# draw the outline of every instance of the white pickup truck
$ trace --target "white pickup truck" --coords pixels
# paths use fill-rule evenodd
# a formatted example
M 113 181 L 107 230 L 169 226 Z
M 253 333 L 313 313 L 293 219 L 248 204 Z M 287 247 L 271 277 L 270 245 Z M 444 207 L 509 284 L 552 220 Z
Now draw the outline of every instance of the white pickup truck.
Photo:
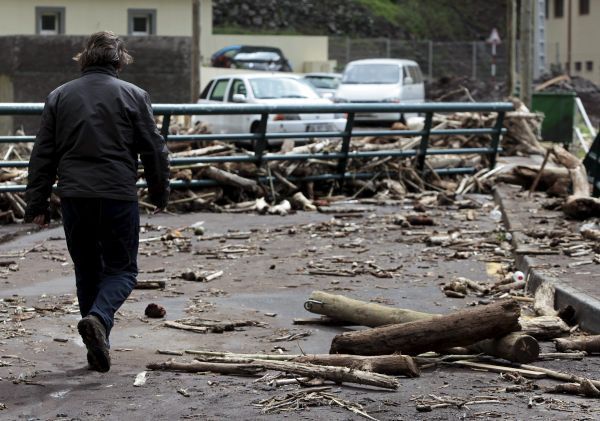
M 241 74 L 217 77 L 211 80 L 202 92 L 198 103 L 214 104 L 218 103 L 225 104 L 244 103 L 274 105 L 315 105 L 332 104 L 330 100 L 320 97 L 311 86 L 292 75 L 256 74 Z M 301 114 L 270 114 L 267 125 L 267 133 L 290 133 L 336 131 L 341 131 L 345 129 L 346 119 L 344 115 L 305 113 Z M 226 133 L 255 133 L 258 129 L 260 115 L 198 115 L 193 117 L 193 123 L 201 121 L 207 124 L 210 131 L 217 134 Z M 270 139 L 268 143 L 273 144 L 281 143 L 282 139 Z

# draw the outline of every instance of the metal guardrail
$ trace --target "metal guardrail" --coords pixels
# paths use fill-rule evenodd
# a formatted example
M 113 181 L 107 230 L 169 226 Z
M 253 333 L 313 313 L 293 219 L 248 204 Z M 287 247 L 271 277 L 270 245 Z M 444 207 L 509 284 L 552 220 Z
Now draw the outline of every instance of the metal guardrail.
M 254 143 L 254 155 L 211 156 L 170 159 L 173 166 L 208 163 L 231 162 L 252 162 L 259 166 L 268 161 L 321 159 L 339 161 L 335 173 L 296 178 L 290 176 L 290 181 L 343 180 L 347 178 L 373 178 L 375 173 L 346 173 L 350 159 L 384 157 L 415 157 L 417 170 L 424 171 L 426 156 L 446 154 L 481 154 L 489 156 L 490 168 L 495 166 L 501 135 L 507 130 L 502 128 L 505 113 L 514 109 L 513 103 L 505 102 L 486 103 L 438 103 L 408 104 L 379 103 L 304 105 L 217 104 L 153 104 L 153 114 L 164 116 L 161 133 L 168 142 L 207 142 L 216 140 L 228 142 L 250 141 Z M 172 115 L 237 115 L 241 114 L 260 115 L 259 130 L 254 133 L 169 135 L 169 127 Z M 271 114 L 300 114 L 305 113 L 323 113 L 346 114 L 348 120 L 343 131 L 276 133 L 267 132 L 267 121 Z M 425 115 L 423 130 L 354 130 L 356 113 L 417 113 Z M 341 152 L 327 153 L 287 154 L 267 153 L 268 141 L 274 139 L 304 139 L 309 138 L 342 138 Z M 499 115 L 493 128 L 432 129 L 433 113 L 451 113 L 452 112 L 495 112 Z M 357 152 L 350 151 L 352 137 L 377 136 L 399 136 L 421 136 L 418 148 Z M 489 135 L 491 139 L 489 147 L 445 149 L 429 148 L 429 138 L 440 135 Z M 0 103 L 0 115 L 40 115 L 43 109 L 43 103 Z M 171 187 L 176 188 L 211 186 L 218 184 L 213 180 L 193 180 L 188 182 L 182 181 L 171 181 Z M 35 141 L 35 136 L 0 136 L 0 143 L 26 143 Z M 471 167 L 436 169 L 437 174 L 458 174 L 473 173 L 475 169 Z M 28 167 L 28 161 L 0 161 L 0 167 Z M 0 185 L 0 192 L 16 192 L 25 190 L 24 185 Z M 270 181 L 270 177 L 261 177 L 259 181 Z M 138 187 L 146 187 L 145 183 L 139 182 Z
M 583 162 L 586 168 L 589 180 L 593 186 L 593 197 L 600 197 L 600 133 L 598 133 Z

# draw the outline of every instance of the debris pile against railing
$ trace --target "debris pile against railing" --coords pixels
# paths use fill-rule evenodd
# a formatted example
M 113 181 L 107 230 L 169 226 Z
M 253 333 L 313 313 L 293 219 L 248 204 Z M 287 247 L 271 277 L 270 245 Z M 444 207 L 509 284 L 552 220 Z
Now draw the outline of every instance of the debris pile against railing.
M 350 139 L 349 153 L 367 153 L 373 156 L 350 157 L 344 163 L 345 173 L 339 172 L 344 146 L 343 138 L 315 138 L 299 144 L 292 139 L 283 140 L 277 148 L 262 155 L 260 165 L 250 160 L 236 160 L 237 157 L 252 158 L 257 152 L 245 144 L 237 145 L 233 141 L 170 142 L 173 162 L 171 176 L 174 186 L 168 210 L 178 212 L 205 210 L 224 212 L 256 212 L 283 215 L 295 210 L 314 210 L 341 198 L 385 204 L 401 199 L 408 193 L 435 190 L 450 196 L 474 192 L 488 192 L 498 179 L 540 189 L 548 188 L 551 194 L 567 195 L 572 185 L 574 193 L 565 204 L 566 213 L 573 216 L 584 217 L 597 211 L 597 200 L 588 198 L 590 189 L 583 183 L 581 165 L 565 151 L 555 154 L 567 169 L 543 168 L 541 179 L 536 168 L 519 166 L 511 170 L 503 165 L 492 166 L 496 156 L 485 152 L 459 155 L 455 151 L 467 148 L 478 148 L 483 151 L 490 146 L 490 134 L 467 135 L 447 133 L 429 135 L 428 146 L 437 152 L 423 156 L 418 155 L 422 136 L 376 135 Z M 541 115 L 531 112 L 515 99 L 515 111 L 505 113 L 503 124 L 506 131 L 501 140 L 502 155 L 544 155 L 547 151 L 540 143 Z M 431 131 L 459 129 L 494 129 L 499 115 L 485 112 L 457 112 L 449 114 L 432 114 Z M 10 222 L 23 217 L 25 204 L 21 193 L 7 191 L 0 193 L 0 222 Z M 1 152 L 5 161 L 14 159 L 22 163 L 29 157 L 31 144 L 5 144 Z M 4 166 L 0 171 L 0 185 L 24 184 L 27 176 L 26 170 Z M 174 135 L 207 133 L 207 127 L 200 124 L 192 129 L 178 123 L 182 118 L 175 121 L 162 131 Z M 410 121 L 409 127 L 397 122 L 391 129 L 418 131 L 423 129 L 424 121 Z M 140 190 L 140 205 L 150 210 L 145 191 Z M 209 163 L 186 163 L 187 158 L 205 158 Z M 54 215 L 58 218 L 58 199 L 53 197 Z M 316 155 L 303 160 L 287 159 L 299 155 Z M 281 157 L 271 160 L 269 155 L 276 153 Z M 467 167 L 475 172 L 465 174 Z M 219 159 L 234 158 L 227 162 Z M 385 155 L 392 150 L 395 155 Z

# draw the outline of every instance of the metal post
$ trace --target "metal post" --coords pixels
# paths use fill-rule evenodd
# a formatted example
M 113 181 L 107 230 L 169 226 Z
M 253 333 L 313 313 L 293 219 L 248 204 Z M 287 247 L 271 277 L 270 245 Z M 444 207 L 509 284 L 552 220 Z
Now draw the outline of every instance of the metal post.
M 472 78 L 474 81 L 477 77 L 477 46 L 475 41 L 473 41 L 472 44 Z
M 261 114 L 261 119 L 258 125 L 258 139 L 254 140 L 254 144 L 255 160 L 256 166 L 259 167 L 262 165 L 262 160 L 265 149 L 266 151 L 267 143 L 266 134 L 268 118 L 268 114 L 266 113 Z
M 386 47 L 386 56 L 387 58 L 391 58 L 391 42 L 389 38 L 387 38 L 385 39 Z
M 520 15 L 520 45 L 521 53 L 520 58 L 521 62 L 520 71 L 521 78 L 520 97 L 523 102 L 527 107 L 531 107 L 533 76 L 533 33 L 532 29 L 533 19 L 533 0 L 522 0 L 520 4 L 521 8 Z
M 425 160 L 427 153 L 428 146 L 428 142 L 432 125 L 433 112 L 426 113 L 424 126 L 423 130 L 423 134 L 421 137 L 421 141 L 417 152 L 416 159 L 416 166 L 419 171 L 422 172 L 424 168 L 425 164 Z
M 490 157 L 490 164 L 489 168 L 494 169 L 496 162 L 502 131 L 504 118 L 506 112 L 500 111 L 497 118 L 496 123 L 494 126 L 494 132 L 492 135 L 492 141 L 491 148 L 493 149 L 493 153 Z
M 433 41 L 429 40 L 428 43 L 428 75 L 429 81 L 433 81 Z
M 191 102 L 195 103 L 198 99 L 200 92 L 200 0 L 193 0 L 192 5 L 192 32 L 191 55 Z
M 351 59 L 351 40 L 349 36 L 347 36 L 346 39 L 345 49 L 346 49 L 345 53 L 346 53 L 346 65 Z
M 340 181 L 343 183 L 346 170 L 348 162 L 348 156 L 352 135 L 355 113 L 348 113 L 346 125 L 342 137 L 342 143 L 341 152 L 343 155 L 343 157 L 339 159 L 338 164 L 337 171 L 342 177 Z
M 161 129 L 161 134 L 166 142 L 168 139 L 170 123 L 171 118 L 171 114 L 164 114 Z

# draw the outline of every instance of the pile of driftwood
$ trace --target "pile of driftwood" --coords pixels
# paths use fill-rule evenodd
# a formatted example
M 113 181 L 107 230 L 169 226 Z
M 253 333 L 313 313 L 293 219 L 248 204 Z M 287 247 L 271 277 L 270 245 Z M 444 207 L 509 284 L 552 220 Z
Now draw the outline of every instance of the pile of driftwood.
M 578 219 L 583 219 L 600 216 L 600 199 L 591 197 L 591 187 L 587 177 L 587 173 L 582 161 L 560 146 L 555 146 L 551 149 L 547 149 L 542 164 L 538 166 L 526 165 L 517 165 L 509 171 L 497 176 L 497 181 L 520 185 L 531 192 L 538 190 L 545 191 L 551 196 L 566 198 L 561 206 L 566 215 Z
M 290 180 L 337 172 L 338 160 L 312 159 L 301 161 L 267 161 L 259 168 L 253 163 L 234 162 L 211 165 L 199 164 L 173 167 L 172 178 L 176 180 L 210 179 L 216 181 L 220 186 L 194 191 L 184 190 L 173 192 L 171 205 L 173 210 L 187 210 L 210 209 L 220 211 L 254 211 L 284 214 L 293 209 L 314 210 L 319 201 L 328 201 L 340 194 L 348 198 L 374 198 L 383 201 L 401 199 L 409 192 L 419 192 L 432 189 L 449 193 L 464 193 L 470 191 L 489 191 L 493 176 L 498 170 L 488 171 L 489 157 L 479 154 L 463 155 L 444 154 L 429 156 L 425 161 L 425 171 L 416 171 L 414 159 L 385 157 L 363 159 L 351 158 L 346 169 L 351 173 L 372 173 L 372 179 L 355 179 L 350 177 L 341 185 L 338 181 L 298 182 Z M 515 99 L 516 111 L 507 113 L 504 124 L 507 131 L 502 140 L 503 153 L 509 155 L 544 154 L 544 149 L 539 142 L 541 116 L 530 112 Z M 392 150 L 413 150 L 419 147 L 420 137 L 392 136 L 374 136 L 352 139 L 350 152 L 368 152 Z M 433 129 L 492 128 L 498 116 L 494 113 L 466 113 L 436 114 L 433 118 Z M 172 157 L 206 157 L 240 155 L 253 156 L 253 150 L 237 149 L 234 144 L 216 141 L 196 147 L 179 143 Z M 289 139 L 269 153 L 291 154 L 339 153 L 341 149 L 341 138 L 315 140 L 299 146 Z M 430 148 L 447 149 L 490 146 L 490 136 L 436 135 L 430 137 Z M 479 171 L 474 176 L 439 177 L 434 169 L 472 166 Z M 397 122 L 394 129 L 420 129 L 423 123 L 418 121 L 407 127 Z M 172 133 L 188 132 L 173 125 Z
M 600 354 L 600 336 L 569 336 L 577 328 L 570 328 L 551 307 L 549 292 L 542 292 L 534 297 L 535 316 L 525 316 L 518 301 L 529 301 L 510 298 L 441 315 L 385 306 L 315 290 L 305 302 L 305 310 L 321 315 L 317 318 L 297 319 L 293 323 L 364 326 L 369 329 L 353 330 L 336 335 L 332 340 L 329 354 L 295 355 L 273 354 L 241 354 L 196 350 L 188 350 L 184 353 L 195 357 L 193 361 L 171 360 L 148 364 L 147 369 L 196 373 L 210 372 L 228 375 L 258 376 L 272 386 L 296 384 L 306 387 L 326 387 L 328 382 L 338 384 L 348 383 L 387 389 L 397 389 L 402 381 L 398 376 L 419 377 L 422 370 L 434 367 L 457 367 L 494 372 L 535 380 L 545 378 L 567 382 L 542 389 L 548 393 L 565 393 L 600 398 L 600 381 L 533 365 L 532 362 L 550 359 L 583 359 L 589 354 Z M 555 340 L 556 352 L 541 353 L 539 341 Z M 429 411 L 434 409 L 429 405 L 418 404 L 417 411 Z M 267 375 L 266 371 L 276 371 L 288 375 Z M 282 400 L 260 402 L 267 407 Z M 519 392 L 518 387 L 506 391 Z M 168 351 L 158 351 L 167 354 L 176 354 Z

